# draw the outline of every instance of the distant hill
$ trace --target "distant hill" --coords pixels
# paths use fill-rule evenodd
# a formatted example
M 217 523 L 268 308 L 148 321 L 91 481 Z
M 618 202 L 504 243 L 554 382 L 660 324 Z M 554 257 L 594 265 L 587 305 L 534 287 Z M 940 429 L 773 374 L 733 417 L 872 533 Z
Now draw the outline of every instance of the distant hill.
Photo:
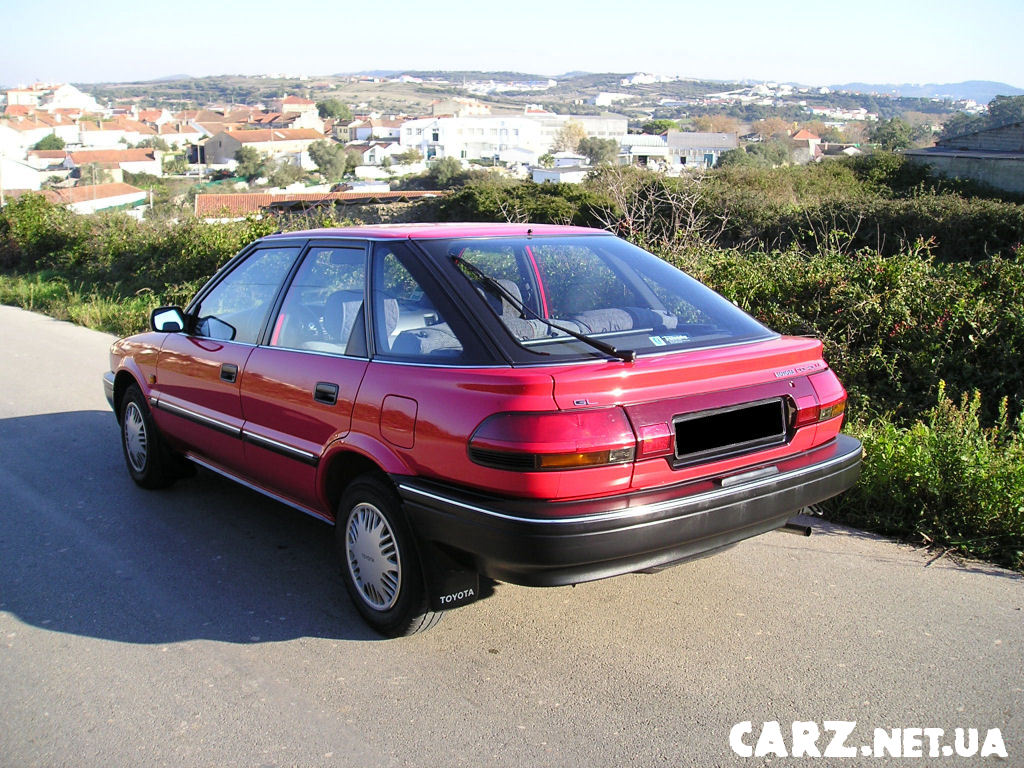
M 987 103 L 998 95 L 1011 96 L 1024 95 L 1024 90 L 1002 82 L 974 80 L 957 83 L 939 84 L 873 84 L 858 82 L 829 86 L 835 90 L 908 97 L 927 98 L 969 99 L 979 103 Z

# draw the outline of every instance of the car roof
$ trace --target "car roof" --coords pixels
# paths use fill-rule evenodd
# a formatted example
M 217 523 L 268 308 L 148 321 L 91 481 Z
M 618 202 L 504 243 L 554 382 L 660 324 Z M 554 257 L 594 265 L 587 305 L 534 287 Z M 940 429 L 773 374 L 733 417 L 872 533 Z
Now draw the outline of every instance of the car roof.
M 472 223 L 407 223 L 403 224 L 388 224 L 368 225 L 338 228 L 328 228 L 279 233 L 261 239 L 265 240 L 303 238 L 325 238 L 336 237 L 378 239 L 436 239 L 462 237 L 487 237 L 583 235 L 610 235 L 605 230 L 583 227 L 544 224 Z

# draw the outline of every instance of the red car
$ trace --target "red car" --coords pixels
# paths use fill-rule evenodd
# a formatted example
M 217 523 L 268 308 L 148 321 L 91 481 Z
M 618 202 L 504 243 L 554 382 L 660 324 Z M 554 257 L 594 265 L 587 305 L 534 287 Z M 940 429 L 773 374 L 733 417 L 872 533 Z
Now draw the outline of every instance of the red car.
M 495 580 L 534 586 L 564 585 L 676 564 L 779 527 L 801 508 L 840 493 L 859 477 L 861 443 L 841 433 L 846 395 L 814 339 L 779 336 L 668 263 L 603 231 L 562 226 L 461 224 L 373 226 L 276 234 L 252 243 L 222 268 L 184 310 L 170 306 L 153 311 L 151 331 L 115 342 L 104 389 L 119 421 L 128 472 L 143 488 L 166 486 L 193 462 L 335 525 L 344 579 L 356 608 L 383 635 L 407 634 L 433 626 L 442 611 L 475 600 Z

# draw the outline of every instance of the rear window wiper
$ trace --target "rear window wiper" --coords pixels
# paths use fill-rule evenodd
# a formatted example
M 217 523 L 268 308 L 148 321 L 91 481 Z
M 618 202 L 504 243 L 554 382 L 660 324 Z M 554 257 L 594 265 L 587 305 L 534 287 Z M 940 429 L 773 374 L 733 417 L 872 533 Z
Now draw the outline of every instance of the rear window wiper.
M 500 282 L 470 262 L 455 254 L 449 255 L 455 265 L 463 268 L 479 280 L 485 287 L 498 296 L 503 298 L 525 318 L 538 320 L 549 327 L 562 332 L 604 353 L 627 362 L 632 362 L 636 360 L 636 352 L 632 350 L 621 350 L 603 341 L 562 326 L 540 315 L 500 284 Z

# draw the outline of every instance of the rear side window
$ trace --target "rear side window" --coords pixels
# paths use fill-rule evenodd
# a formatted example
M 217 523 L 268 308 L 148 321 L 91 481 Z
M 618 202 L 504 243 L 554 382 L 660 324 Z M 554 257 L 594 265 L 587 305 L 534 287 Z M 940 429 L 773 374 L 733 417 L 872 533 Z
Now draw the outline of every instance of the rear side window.
M 397 360 L 433 364 L 461 364 L 468 361 L 464 340 L 465 332 L 451 324 L 448 311 L 441 308 L 425 288 L 422 278 L 415 275 L 416 265 L 404 247 L 379 244 L 374 252 L 371 295 L 374 341 L 376 355 Z
M 194 335 L 228 341 L 255 344 L 275 298 L 300 249 L 296 247 L 259 249 L 245 257 L 244 261 L 233 269 L 203 298 L 201 304 L 192 311 L 197 318 L 194 327 Z

